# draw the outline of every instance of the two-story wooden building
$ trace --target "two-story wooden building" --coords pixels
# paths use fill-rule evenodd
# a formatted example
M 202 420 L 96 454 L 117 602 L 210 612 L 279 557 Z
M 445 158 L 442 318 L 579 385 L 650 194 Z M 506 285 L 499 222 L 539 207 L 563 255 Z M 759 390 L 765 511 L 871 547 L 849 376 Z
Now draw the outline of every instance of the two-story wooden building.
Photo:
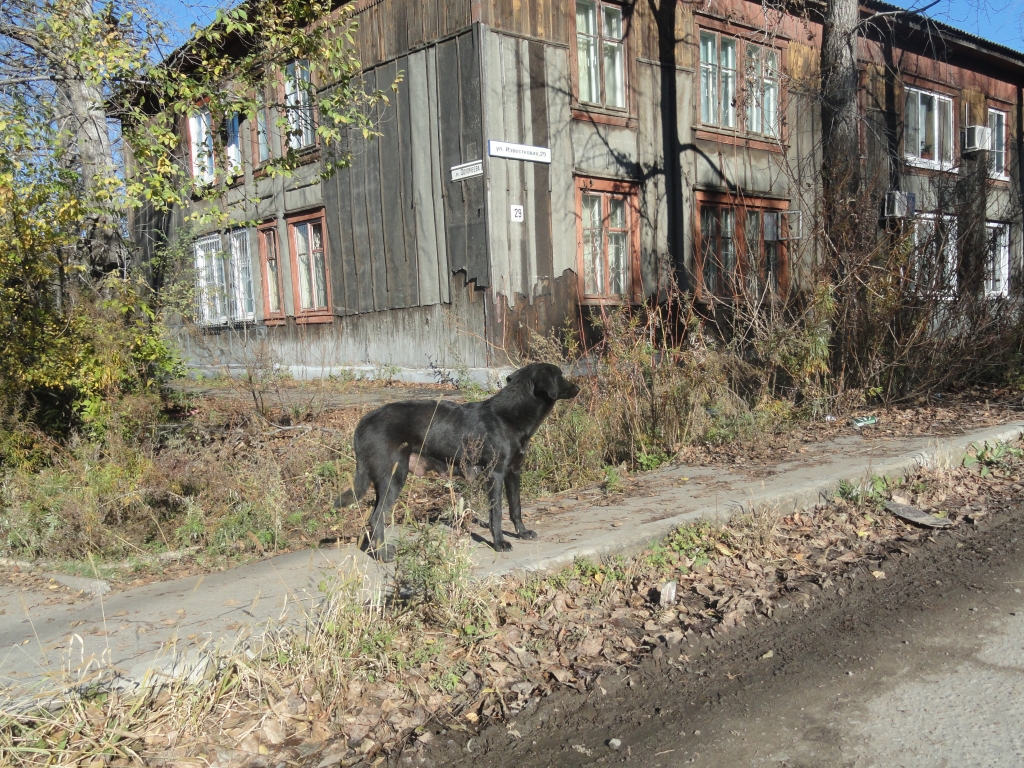
M 223 158 L 204 153 L 215 127 L 201 114 L 187 125 L 194 174 L 215 174 L 217 162 L 242 169 L 234 195 L 259 201 L 239 208 L 236 220 L 261 223 L 204 234 L 193 245 L 199 283 L 196 323 L 204 332 L 181 336 L 196 364 L 239 364 L 255 341 L 267 341 L 277 361 L 303 377 L 358 366 L 393 366 L 423 372 L 431 365 L 485 371 L 505 364 L 506 350 L 598 307 L 646 300 L 674 279 L 705 302 L 736 289 L 783 292 L 799 289 L 816 254 L 821 128 L 817 79 L 821 33 L 820 7 L 810 2 L 779 11 L 748 0 L 625 0 L 355 0 L 359 48 L 368 88 L 388 85 L 402 72 L 400 88 L 380 117 L 381 138 L 356 147 L 354 163 L 327 181 L 320 181 L 320 151 L 312 129 L 277 136 L 270 116 L 232 121 Z M 864 31 L 860 46 L 863 166 L 883 191 L 877 202 L 880 232 L 887 217 L 902 217 L 932 232 L 944 226 L 942 178 L 956 179 L 965 156 L 984 150 L 987 178 L 982 209 L 993 244 L 985 289 L 995 296 L 1013 289 L 1021 253 L 1021 119 L 1024 54 L 874 1 L 863 3 Z M 282 140 L 307 154 L 308 162 L 289 180 L 260 174 L 261 164 L 282 150 Z M 301 62 L 284 73 L 284 89 L 300 95 Z M 295 94 L 294 114 L 311 125 L 317 116 Z M 951 257 L 957 238 L 945 238 L 936 258 Z

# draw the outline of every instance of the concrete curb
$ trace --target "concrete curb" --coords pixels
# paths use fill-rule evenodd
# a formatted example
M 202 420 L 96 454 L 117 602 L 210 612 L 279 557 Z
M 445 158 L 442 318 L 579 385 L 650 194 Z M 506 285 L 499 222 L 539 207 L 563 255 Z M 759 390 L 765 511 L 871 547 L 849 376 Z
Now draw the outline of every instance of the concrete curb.
M 821 500 L 833 497 L 839 481 L 831 479 L 826 482 L 801 486 L 782 494 L 774 493 L 752 496 L 746 502 L 713 507 L 709 506 L 641 526 L 633 530 L 618 534 L 619 539 L 616 543 L 582 546 L 570 554 L 562 554 L 538 560 L 528 566 L 516 568 L 512 571 L 541 573 L 557 571 L 572 565 L 577 558 L 604 560 L 616 556 L 630 556 L 665 538 L 677 527 L 703 519 L 723 521 L 758 507 L 773 506 L 795 510 L 812 506 Z M 999 427 L 973 434 L 970 438 L 952 439 L 945 445 L 937 438 L 935 449 L 918 452 L 914 454 L 873 464 L 867 468 L 867 476 L 900 476 L 921 467 L 935 467 L 960 463 L 969 448 L 973 445 L 1014 441 L 1024 436 L 1024 425 L 1011 427 Z M 853 480 L 866 468 L 858 466 L 847 480 Z
M 111 585 L 105 580 L 74 576 L 53 572 L 41 571 L 33 563 L 5 558 L 0 558 L 0 565 L 10 567 L 18 567 L 24 570 L 35 572 L 42 578 L 47 578 L 72 589 L 89 592 L 98 598 L 111 592 Z

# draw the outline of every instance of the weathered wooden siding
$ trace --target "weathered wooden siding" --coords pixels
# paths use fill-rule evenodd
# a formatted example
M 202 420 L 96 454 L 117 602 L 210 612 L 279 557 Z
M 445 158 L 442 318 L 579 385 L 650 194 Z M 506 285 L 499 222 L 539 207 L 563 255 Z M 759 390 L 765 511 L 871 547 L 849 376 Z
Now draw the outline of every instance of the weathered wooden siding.
M 396 58 L 468 27 L 472 22 L 472 0 L 357 0 L 354 18 L 357 24 L 356 42 L 363 67 L 372 67 L 381 62 Z
M 458 37 L 370 69 L 365 76 L 369 87 L 393 82 L 400 70 L 405 78 L 390 104 L 378 111 L 380 138 L 355 143 L 353 164 L 322 184 L 327 218 L 335 314 L 346 315 L 426 305 L 449 301 L 450 272 L 463 271 L 481 287 L 488 283 L 482 179 L 446 185 L 449 167 L 481 156 L 479 76 L 474 33 L 469 30 Z M 438 87 L 438 68 L 455 74 L 455 87 Z
M 243 367 L 261 353 L 261 343 L 269 345 L 275 360 L 284 366 L 305 368 L 307 375 L 325 375 L 340 368 L 362 364 L 387 365 L 426 369 L 432 365 L 454 368 L 484 368 L 490 364 L 484 342 L 484 303 L 473 286 L 467 286 L 461 274 L 455 274 L 450 283 L 451 303 L 367 313 L 337 319 L 331 324 L 297 325 L 292 322 L 279 327 L 219 328 L 197 333 L 182 330 L 178 335 L 186 360 L 194 365 Z

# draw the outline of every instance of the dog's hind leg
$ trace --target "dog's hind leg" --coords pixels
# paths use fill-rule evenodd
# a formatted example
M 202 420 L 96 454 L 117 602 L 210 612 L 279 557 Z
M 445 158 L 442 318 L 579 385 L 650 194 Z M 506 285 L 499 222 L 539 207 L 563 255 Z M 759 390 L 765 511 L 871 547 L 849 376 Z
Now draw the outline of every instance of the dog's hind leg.
M 403 457 L 394 465 L 392 473 L 375 484 L 377 496 L 374 508 L 369 521 L 369 533 L 368 550 L 372 556 L 381 561 L 390 562 L 395 558 L 395 546 L 384 544 L 387 516 L 396 502 L 405 484 L 408 473 L 408 460 Z
M 502 491 L 504 479 L 501 475 L 491 474 L 489 481 L 490 519 L 490 527 L 492 534 L 493 548 L 499 552 L 511 551 L 512 547 L 504 538 L 502 530 Z
M 530 540 L 538 538 L 536 532 L 526 528 L 522 521 L 522 517 L 520 497 L 520 476 L 518 472 L 510 471 L 505 475 L 504 486 L 509 508 L 509 516 L 515 528 L 517 536 L 522 540 Z

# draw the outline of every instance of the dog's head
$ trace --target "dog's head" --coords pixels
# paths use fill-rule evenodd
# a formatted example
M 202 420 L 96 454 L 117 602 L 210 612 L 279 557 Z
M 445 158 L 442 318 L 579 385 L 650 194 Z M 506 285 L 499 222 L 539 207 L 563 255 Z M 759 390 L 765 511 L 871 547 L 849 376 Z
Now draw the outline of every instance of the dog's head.
M 518 370 L 507 378 L 508 384 L 520 383 L 526 388 L 532 387 L 532 393 L 536 396 L 555 401 L 562 399 L 571 399 L 579 393 L 579 387 L 564 377 L 560 368 L 556 365 L 545 363 L 532 363 Z

